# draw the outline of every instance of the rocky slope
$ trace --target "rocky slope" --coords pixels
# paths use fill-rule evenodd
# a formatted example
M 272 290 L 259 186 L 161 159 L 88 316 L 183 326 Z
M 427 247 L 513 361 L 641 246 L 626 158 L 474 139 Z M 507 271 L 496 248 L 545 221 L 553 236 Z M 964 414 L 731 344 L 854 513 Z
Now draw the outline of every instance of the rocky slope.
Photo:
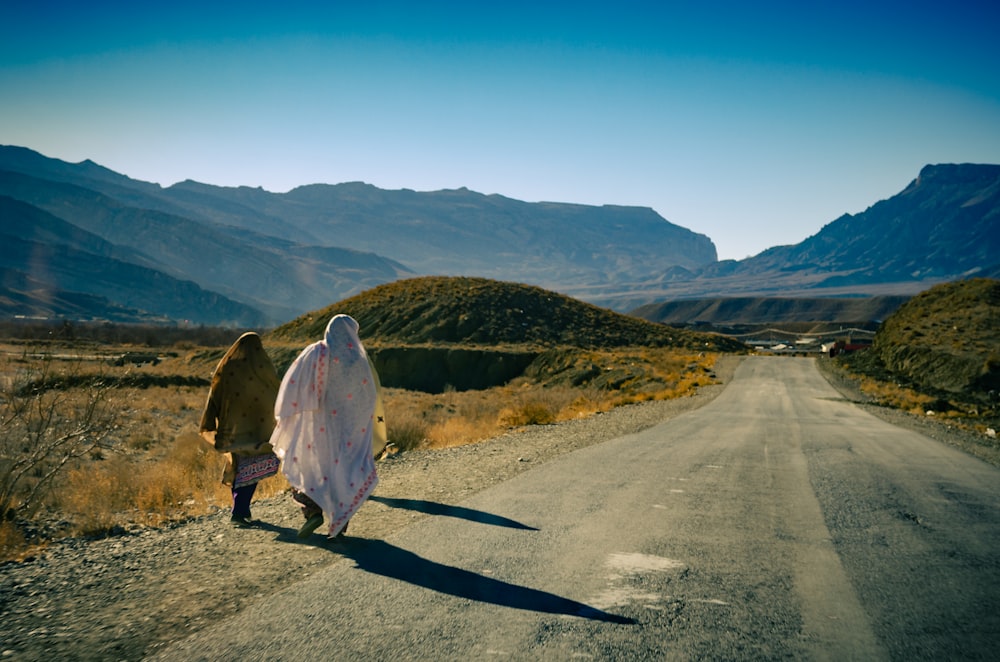
M 605 293 L 605 306 L 610 296 L 617 298 L 616 309 L 633 309 L 650 302 L 695 298 L 750 296 L 813 297 L 875 295 L 912 295 L 941 282 L 995 273 L 1000 256 L 1000 165 L 974 164 L 925 165 L 918 177 L 897 194 L 876 203 L 858 214 L 846 214 L 822 227 L 820 231 L 797 244 L 774 247 L 745 260 L 716 262 L 697 271 L 666 267 L 653 280 L 634 284 L 630 289 Z M 582 299 L 595 300 L 582 292 L 572 293 Z
M 226 188 L 186 181 L 167 188 L 134 180 L 87 161 L 73 165 L 18 147 L 0 146 L 0 194 L 44 211 L 126 250 L 171 277 L 185 276 L 198 285 L 263 312 L 272 325 L 379 284 L 418 274 L 472 275 L 528 282 L 562 292 L 570 286 L 619 283 L 645 277 L 667 263 L 695 269 L 718 259 L 711 239 L 667 221 L 649 208 L 544 202 L 532 203 L 462 189 L 424 192 L 383 190 L 363 183 L 313 184 L 280 194 L 247 187 Z M 69 234 L 57 240 L 80 250 Z M 56 288 L 70 289 L 68 283 L 58 282 Z M 93 253 L 95 264 L 105 256 Z
M 978 278 L 939 285 L 914 297 L 887 319 L 875 336 L 872 350 L 890 372 L 922 387 L 966 396 L 996 405 L 1000 400 L 988 394 L 1000 392 L 1000 280 Z

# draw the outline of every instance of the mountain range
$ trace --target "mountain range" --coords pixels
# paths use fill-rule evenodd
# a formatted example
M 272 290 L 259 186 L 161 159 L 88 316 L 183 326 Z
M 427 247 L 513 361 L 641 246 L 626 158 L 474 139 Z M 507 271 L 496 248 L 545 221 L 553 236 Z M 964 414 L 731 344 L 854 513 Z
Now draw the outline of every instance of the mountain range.
M 842 216 L 799 245 L 775 247 L 742 261 L 720 261 L 710 238 L 671 223 L 649 208 L 524 201 L 462 189 L 425 192 L 380 189 L 364 183 L 312 184 L 279 194 L 251 187 L 221 187 L 186 181 L 167 187 L 130 178 L 89 161 L 66 163 L 23 147 L 0 146 L 0 314 L 80 319 L 187 321 L 194 324 L 270 327 L 382 284 L 421 275 L 475 276 L 534 285 L 621 312 L 667 300 L 712 297 L 803 297 L 912 295 L 936 283 L 976 275 L 996 275 L 1000 245 L 1000 165 L 927 165 L 906 189 L 859 214 Z
M 618 290 L 598 289 L 573 293 L 587 301 L 600 297 L 624 311 L 651 303 L 696 298 L 771 297 L 794 298 L 913 295 L 940 283 L 977 276 L 997 278 L 1000 267 L 1000 165 L 946 164 L 925 166 L 903 191 L 855 215 L 845 214 L 798 244 L 773 247 L 743 261 L 720 261 L 695 270 L 672 266 L 644 282 L 634 282 Z

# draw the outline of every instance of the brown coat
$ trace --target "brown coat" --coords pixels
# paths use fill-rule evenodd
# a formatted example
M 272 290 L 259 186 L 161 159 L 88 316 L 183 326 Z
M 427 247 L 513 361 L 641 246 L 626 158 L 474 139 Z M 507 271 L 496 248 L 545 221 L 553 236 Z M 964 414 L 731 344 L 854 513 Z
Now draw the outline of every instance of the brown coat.
M 235 471 L 233 456 L 252 456 L 272 452 L 269 440 L 275 425 L 274 408 L 280 381 L 258 335 L 251 332 L 242 335 L 221 359 L 213 374 L 210 390 L 200 423 L 200 434 L 219 452 L 227 453 L 227 463 L 222 482 L 231 485 Z

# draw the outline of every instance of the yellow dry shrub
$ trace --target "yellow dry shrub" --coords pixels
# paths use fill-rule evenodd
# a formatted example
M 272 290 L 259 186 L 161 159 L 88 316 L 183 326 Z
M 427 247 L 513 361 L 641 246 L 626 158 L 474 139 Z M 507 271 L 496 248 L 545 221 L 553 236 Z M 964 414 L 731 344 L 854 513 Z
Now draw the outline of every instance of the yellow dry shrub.
M 277 474 L 260 482 L 254 494 L 254 501 L 269 498 L 287 492 L 290 488 L 290 484 L 280 470 Z
M 542 425 L 554 423 L 557 417 L 548 404 L 535 400 L 531 400 L 515 406 L 506 407 L 500 411 L 497 417 L 497 423 L 500 427 L 507 428 L 531 425 Z
M 136 494 L 136 508 L 148 518 L 168 520 L 190 515 L 202 514 L 216 507 L 226 504 L 230 498 L 229 489 L 220 483 L 225 458 L 210 447 L 194 431 L 180 434 L 169 447 L 163 457 L 155 462 L 144 463 L 139 469 L 142 479 Z
M 428 436 L 428 424 L 419 417 L 401 417 L 397 416 L 387 420 L 387 433 L 389 441 L 395 445 L 397 452 L 415 449 L 423 445 Z
M 431 426 L 422 447 L 430 449 L 452 447 L 472 443 L 489 437 L 495 432 L 495 428 L 486 428 L 479 422 L 470 420 L 460 417 L 445 419 Z
M 136 477 L 127 458 L 116 456 L 100 462 L 92 462 L 68 472 L 63 489 L 55 491 L 56 506 L 73 522 L 73 530 L 86 534 L 101 532 L 109 529 L 122 519 L 121 514 L 134 508 L 134 497 L 136 490 Z
M 188 432 L 178 436 L 158 459 L 139 459 L 119 456 L 69 472 L 58 505 L 73 521 L 75 530 L 80 533 L 96 533 L 130 522 L 154 526 L 188 517 L 202 515 L 231 504 L 231 489 L 220 482 L 226 457 L 210 448 L 196 433 Z M 281 474 L 258 483 L 255 499 L 268 498 L 289 489 L 287 481 Z
M 557 421 L 564 421 L 587 417 L 598 413 L 602 413 L 608 411 L 613 408 L 612 403 L 606 399 L 596 397 L 591 394 L 583 394 L 574 398 L 557 413 Z
M 104 454 L 67 471 L 47 508 L 74 523 L 75 533 L 97 533 L 128 522 L 153 525 L 208 513 L 231 504 L 230 488 L 220 483 L 225 458 L 204 442 L 195 430 L 207 390 L 203 387 L 185 386 L 122 388 L 122 398 L 129 403 L 130 425 L 123 432 L 122 444 L 125 454 Z M 615 366 L 638 367 L 653 379 L 633 389 L 627 382 L 622 389 L 544 385 L 523 380 L 489 390 L 428 394 L 389 388 L 384 391 L 389 439 L 400 450 L 451 447 L 485 440 L 511 427 L 546 424 L 580 418 L 628 404 L 649 400 L 682 397 L 704 385 L 714 383 L 709 373 L 717 355 L 681 353 L 670 349 L 630 349 L 623 352 L 595 352 L 589 360 L 608 369 Z M 0 549 L 5 559 L 15 557 L 6 550 L 26 545 L 16 526 L 0 522 Z M 287 480 L 280 474 L 259 483 L 254 499 L 269 498 L 288 490 Z M 182 374 L 191 368 L 169 360 L 159 366 L 133 370 L 155 374 Z M 217 356 L 197 370 L 209 375 Z
M 14 522 L 8 521 L 0 521 L 0 559 L 5 560 L 21 560 L 30 551 L 30 547 L 25 539 L 23 535 Z
M 889 382 L 879 381 L 865 376 L 861 381 L 860 387 L 863 393 L 886 405 L 916 414 L 924 414 L 933 402 L 935 398 Z
M 703 373 L 695 373 L 687 372 L 680 376 L 668 389 L 656 394 L 654 399 L 659 400 L 672 399 L 692 395 L 696 393 L 699 387 L 712 384 L 713 380 L 707 375 Z

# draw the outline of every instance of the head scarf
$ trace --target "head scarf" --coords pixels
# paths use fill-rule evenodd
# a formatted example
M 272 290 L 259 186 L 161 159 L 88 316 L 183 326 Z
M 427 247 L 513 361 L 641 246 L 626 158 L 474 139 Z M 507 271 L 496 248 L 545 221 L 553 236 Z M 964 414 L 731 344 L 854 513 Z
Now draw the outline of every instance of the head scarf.
M 248 454 L 271 452 L 268 443 L 275 424 L 273 408 L 280 382 L 258 334 L 249 332 L 242 335 L 221 359 L 213 374 L 208 400 L 202 415 L 200 430 L 206 438 L 213 442 L 218 451 Z
M 329 515 L 331 536 L 338 533 L 371 493 L 378 481 L 372 454 L 372 437 L 377 393 L 374 375 L 358 335 L 358 322 L 346 315 L 335 315 L 328 324 L 324 339 L 305 348 L 290 366 L 281 383 L 274 412 L 278 421 L 270 442 L 282 462 L 282 471 L 292 486 L 306 494 Z

